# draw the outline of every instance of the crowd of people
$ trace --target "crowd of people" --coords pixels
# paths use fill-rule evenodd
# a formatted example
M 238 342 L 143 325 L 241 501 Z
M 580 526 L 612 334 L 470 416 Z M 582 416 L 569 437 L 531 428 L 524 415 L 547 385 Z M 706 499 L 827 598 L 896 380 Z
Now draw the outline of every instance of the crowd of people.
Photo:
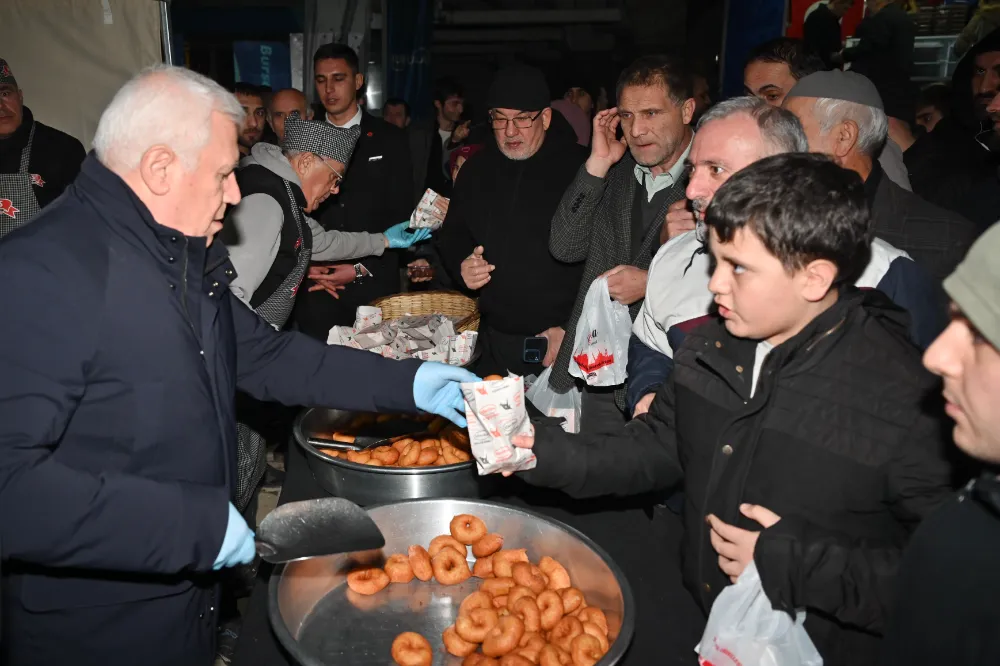
M 238 84 L 231 92 L 188 70 L 159 66 L 122 87 L 103 115 L 89 156 L 79 142 L 33 119 L 9 66 L 0 59 L 0 237 L 0 449 L 0 553 L 4 559 L 2 656 L 11 665 L 50 664 L 81 653 L 92 663 L 208 664 L 219 607 L 212 571 L 251 564 L 256 490 L 265 474 L 266 416 L 271 402 L 379 411 L 424 409 L 462 422 L 457 382 L 491 374 L 542 375 L 552 393 L 579 393 L 579 433 L 567 433 L 560 420 L 533 413 L 533 433 L 514 442 L 535 452 L 538 466 L 506 482 L 519 494 L 545 490 L 621 566 L 636 597 L 635 655 L 654 644 L 669 646 L 671 663 L 693 663 L 692 649 L 716 598 L 753 562 L 774 609 L 806 612 L 805 628 L 826 664 L 993 664 L 1000 658 L 989 547 L 1000 539 L 1000 489 L 991 465 L 1000 462 L 1000 424 L 990 398 L 1000 392 L 1000 182 L 1000 29 L 970 43 L 950 85 L 915 89 L 898 3 L 874 1 L 855 49 L 843 49 L 830 28 L 852 3 L 835 0 L 809 17 L 805 42 L 782 37 L 753 48 L 744 66 L 745 95 L 713 103 L 706 82 L 682 58 L 643 55 L 621 71 L 614 91 L 574 85 L 555 100 L 543 71 L 523 64 L 501 68 L 488 89 L 486 118 L 469 117 L 461 85 L 439 81 L 429 122 L 414 120 L 406 100 L 388 99 L 379 119 L 360 104 L 365 79 L 352 48 L 327 43 L 314 56 L 316 108 L 299 92 Z M 480 355 L 469 370 L 390 360 L 325 344 L 331 326 L 353 324 L 357 307 L 406 289 L 454 288 L 478 299 Z M 570 374 L 574 340 L 590 285 L 599 278 L 633 318 L 626 382 L 594 388 Z M 427 188 L 451 199 L 440 231 L 408 229 L 410 213 Z M 691 594 L 687 600 L 662 597 L 671 566 Z

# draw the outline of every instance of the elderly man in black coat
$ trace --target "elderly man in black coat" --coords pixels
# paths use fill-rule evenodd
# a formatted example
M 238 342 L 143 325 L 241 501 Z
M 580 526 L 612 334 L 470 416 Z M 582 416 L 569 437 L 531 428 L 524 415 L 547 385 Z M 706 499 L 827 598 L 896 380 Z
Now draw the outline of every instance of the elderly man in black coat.
M 248 562 L 254 555 L 253 535 L 231 502 L 236 474 L 235 388 L 259 398 L 294 405 L 327 405 L 356 410 L 428 410 L 464 423 L 458 380 L 472 380 L 472 373 L 442 365 L 388 361 L 364 352 L 322 345 L 296 333 L 279 333 L 238 300 L 228 288 L 236 274 L 222 242 L 213 242 L 227 206 L 238 202 L 236 132 L 243 115 L 237 101 L 214 82 L 181 68 L 161 67 L 138 76 L 122 88 L 102 115 L 94 141 L 96 153 L 86 159 L 76 182 L 32 224 L 14 232 L 0 244 L 0 506 L 0 534 L 5 577 L 0 663 L 11 666 L 47 666 L 53 664 L 204 666 L 212 662 L 218 600 L 213 570 Z

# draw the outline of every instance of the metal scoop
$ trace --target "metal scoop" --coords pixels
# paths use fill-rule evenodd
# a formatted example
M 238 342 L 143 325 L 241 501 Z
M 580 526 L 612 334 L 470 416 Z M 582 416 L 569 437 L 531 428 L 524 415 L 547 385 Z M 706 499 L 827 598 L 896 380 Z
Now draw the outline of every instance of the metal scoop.
M 289 503 L 276 508 L 263 519 L 256 534 L 256 551 L 265 561 L 276 564 L 300 559 L 382 548 L 386 540 L 377 525 L 361 507 L 345 499 L 331 497 L 326 498 Z

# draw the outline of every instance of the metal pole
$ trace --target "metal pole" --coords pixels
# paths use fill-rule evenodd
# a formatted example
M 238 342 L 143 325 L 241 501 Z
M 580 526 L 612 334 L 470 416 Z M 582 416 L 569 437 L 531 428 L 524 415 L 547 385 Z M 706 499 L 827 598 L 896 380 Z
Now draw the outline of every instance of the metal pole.
M 166 64 L 170 65 L 174 64 L 172 42 L 172 33 L 169 6 L 169 0 L 158 0 L 160 7 L 160 20 L 163 60 Z

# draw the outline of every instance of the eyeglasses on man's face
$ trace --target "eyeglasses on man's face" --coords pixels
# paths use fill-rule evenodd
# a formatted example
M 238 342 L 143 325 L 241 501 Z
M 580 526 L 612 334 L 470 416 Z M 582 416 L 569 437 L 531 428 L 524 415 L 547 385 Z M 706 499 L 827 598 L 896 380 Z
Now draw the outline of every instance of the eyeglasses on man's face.
M 539 111 L 532 115 L 525 113 L 521 113 L 513 118 L 508 118 L 501 114 L 495 111 L 490 111 L 489 115 L 493 129 L 498 130 L 505 130 L 509 123 L 513 123 L 516 128 L 521 129 L 526 129 L 532 126 L 533 122 L 539 118 L 543 111 Z
M 335 177 L 332 183 L 331 182 L 331 187 L 335 187 L 339 185 L 343 180 L 344 176 L 330 165 L 325 159 L 321 158 L 320 161 L 323 164 L 333 173 Z

